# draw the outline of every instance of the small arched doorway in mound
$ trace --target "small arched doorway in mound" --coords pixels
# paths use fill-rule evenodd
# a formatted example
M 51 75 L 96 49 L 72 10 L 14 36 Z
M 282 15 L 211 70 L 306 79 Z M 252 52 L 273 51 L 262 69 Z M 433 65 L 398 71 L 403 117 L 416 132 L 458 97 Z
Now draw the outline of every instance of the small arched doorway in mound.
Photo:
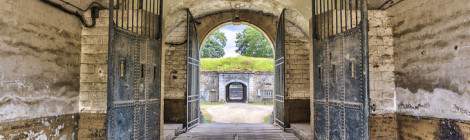
M 226 101 L 229 102 L 246 102 L 247 100 L 247 86 L 244 84 L 240 82 L 233 82 L 226 85 Z

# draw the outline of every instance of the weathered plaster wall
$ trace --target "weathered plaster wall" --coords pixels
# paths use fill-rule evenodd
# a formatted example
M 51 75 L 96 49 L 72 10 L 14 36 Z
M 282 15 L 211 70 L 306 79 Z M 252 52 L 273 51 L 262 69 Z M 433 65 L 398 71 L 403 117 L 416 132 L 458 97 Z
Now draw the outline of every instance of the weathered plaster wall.
M 390 16 L 393 29 L 394 45 L 394 53 L 398 113 L 415 116 L 422 116 L 462 120 L 470 120 L 470 76 L 468 72 L 470 71 L 470 62 L 468 61 L 470 57 L 470 22 L 469 18 L 470 14 L 470 3 L 466 0 L 451 0 L 447 1 L 435 0 L 423 0 L 419 1 L 409 0 L 405 0 L 397 4 L 386 10 Z
M 76 138 L 78 122 L 79 71 L 80 51 L 80 40 L 81 26 L 80 22 L 77 18 L 39 1 L 19 0 L 4 0 L 0 6 L 0 127 L 0 139 L 72 139 Z
M 69 114 L 65 115 L 47 117 L 43 117 L 31 119 L 14 121 L 10 122 L 4 122 L 0 123 L 0 140 L 46 140 L 51 139 L 70 140 L 77 139 L 77 131 L 78 121 L 79 117 L 78 114 Z
M 79 114 L 78 129 L 78 136 L 77 134 L 78 139 L 98 139 L 102 140 L 106 139 L 106 123 L 107 115 L 104 113 L 83 113 L 83 112 Z
M 386 114 L 371 114 L 371 116 L 369 116 L 369 135 L 370 139 L 375 140 L 398 140 L 398 126 L 397 115 L 394 113 L 388 113 Z
M 258 90 L 273 91 L 274 87 L 274 74 L 270 72 L 259 72 L 252 75 L 250 83 L 251 83 L 251 90 L 248 99 L 252 101 L 264 101 L 257 95 L 258 91 Z
M 77 18 L 39 1 L 17 0 L 5 0 L 0 6 L 0 67 L 0 122 L 15 120 L 78 113 L 78 107 L 79 83 L 80 40 L 81 26 L 80 22 Z
M 470 120 L 470 89 L 470 78 L 468 74 L 470 64 L 468 61 L 470 54 L 469 42 L 468 39 L 470 35 L 469 12 L 470 3 L 464 0 L 452 0 L 448 1 L 430 0 L 417 1 L 409 0 L 396 0 L 398 1 L 385 11 L 390 18 L 390 24 L 392 28 L 393 42 L 393 62 L 394 66 L 388 66 L 394 69 L 396 100 L 396 116 L 397 139 L 468 139 L 470 134 L 469 129 L 468 120 Z M 382 127 L 370 127 L 374 130 L 385 129 Z M 372 134 L 384 135 L 385 130 L 381 132 Z
M 205 96 L 204 100 L 212 102 L 219 101 L 219 96 L 215 96 L 219 94 L 219 87 L 220 85 L 218 84 L 219 80 L 219 74 L 216 72 L 211 72 L 201 71 L 200 80 L 200 87 L 201 95 L 205 95 L 204 98 Z
M 109 3 L 108 4 L 109 0 L 61 0 L 63 1 L 74 6 L 79 8 L 80 9 L 84 10 L 88 8 L 90 4 L 94 3 L 101 4 L 103 6 L 108 7 Z
M 466 122 L 462 122 L 451 120 L 445 119 L 429 118 L 425 117 L 421 118 L 418 118 L 414 116 L 400 115 L 398 118 L 398 123 L 399 139 L 406 140 L 426 139 L 426 140 L 430 139 L 449 140 L 466 140 L 470 138 L 470 123 Z

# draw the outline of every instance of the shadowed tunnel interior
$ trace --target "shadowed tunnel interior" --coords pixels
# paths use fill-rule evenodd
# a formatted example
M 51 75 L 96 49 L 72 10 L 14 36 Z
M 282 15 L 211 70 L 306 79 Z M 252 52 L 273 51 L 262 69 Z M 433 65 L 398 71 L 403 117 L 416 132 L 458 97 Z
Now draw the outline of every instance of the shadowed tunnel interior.
M 405 140 L 422 139 L 470 139 L 470 74 L 469 10 L 470 4 L 467 0 L 279 0 L 35 0 L 5 0 L 0 5 L 0 139 L 185 139 L 210 138 L 207 134 L 216 128 L 220 138 L 235 139 L 280 139 L 284 138 L 301 139 L 401 139 Z M 275 102 L 273 124 L 255 125 L 215 125 L 199 124 L 201 92 L 197 76 L 205 75 L 217 77 L 215 73 L 199 72 L 200 60 L 197 51 L 211 31 L 221 25 L 228 23 L 248 23 L 262 30 L 273 45 L 274 53 L 273 98 Z M 226 84 L 220 87 L 226 93 L 242 91 L 240 86 L 231 87 Z M 245 85 L 246 97 L 241 99 L 250 103 L 250 85 Z M 251 74 L 261 77 L 270 77 L 267 73 L 260 72 Z M 228 99 L 220 95 L 218 99 Z

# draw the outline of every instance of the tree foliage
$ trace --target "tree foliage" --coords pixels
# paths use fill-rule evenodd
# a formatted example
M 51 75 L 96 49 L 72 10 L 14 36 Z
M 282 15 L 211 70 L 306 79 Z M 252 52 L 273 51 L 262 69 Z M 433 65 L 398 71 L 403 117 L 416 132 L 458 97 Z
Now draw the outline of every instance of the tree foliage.
M 236 42 L 237 52 L 244 56 L 255 57 L 273 58 L 273 52 L 271 43 L 268 40 L 260 31 L 252 27 L 248 27 L 241 32 L 242 33 L 237 33 Z
M 205 43 L 201 50 L 201 57 L 204 58 L 219 58 L 224 56 L 225 55 L 224 48 L 226 45 L 227 39 L 224 33 L 219 31 L 216 31 L 208 36 L 208 38 Z

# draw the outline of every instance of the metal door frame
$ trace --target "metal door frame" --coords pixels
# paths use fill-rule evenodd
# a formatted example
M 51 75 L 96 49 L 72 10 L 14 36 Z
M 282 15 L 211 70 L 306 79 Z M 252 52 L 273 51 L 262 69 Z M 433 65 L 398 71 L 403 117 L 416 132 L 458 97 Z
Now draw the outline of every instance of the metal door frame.
M 348 34 L 349 31 L 358 29 L 362 31 L 361 35 L 362 67 L 362 74 L 361 75 L 363 87 L 362 86 L 363 94 L 363 121 L 365 128 L 363 140 L 369 140 L 368 119 L 370 111 L 369 106 L 370 99 L 369 98 L 369 82 L 368 37 L 368 21 L 367 0 L 312 0 L 312 25 L 313 29 L 312 36 L 312 49 L 314 56 L 314 77 L 314 93 L 312 94 L 314 101 L 313 100 L 314 105 L 316 101 L 315 94 L 323 91 L 321 78 L 322 74 L 322 62 L 318 59 L 324 48 L 320 48 L 319 42 L 333 38 L 340 34 Z M 345 10 L 339 12 L 337 9 Z M 331 13 L 327 13 L 330 9 Z M 358 17 L 360 14 L 360 22 Z M 315 123 L 315 119 L 311 121 Z M 344 21 L 345 26 L 342 25 Z M 352 18 L 355 17 L 355 20 Z
M 196 21 L 193 16 L 189 9 L 185 9 L 187 10 L 187 69 L 187 74 L 186 81 L 187 79 L 186 102 L 186 115 L 187 113 L 186 120 L 185 129 L 188 130 L 198 125 L 200 121 L 200 107 L 199 74 L 199 48 L 200 50 L 197 31 Z M 196 117 L 193 119 L 191 119 L 194 112 L 192 111 L 196 111 Z M 192 110 L 192 105 L 196 105 L 195 110 Z M 195 91 L 195 95 L 191 94 Z
M 120 124 L 115 119 L 120 117 L 112 114 L 115 113 L 120 114 L 119 108 L 125 107 L 129 107 L 133 108 L 133 120 L 120 120 L 125 121 L 131 125 L 132 129 L 129 133 L 130 139 L 160 139 L 161 131 L 161 110 L 162 103 L 161 100 L 161 76 L 162 36 L 163 0 L 111 0 L 109 3 L 109 28 L 108 51 L 108 72 L 107 95 L 107 119 L 106 121 L 107 131 L 106 135 L 107 139 L 128 139 L 115 135 L 118 128 L 112 127 L 115 123 Z M 132 74 L 133 87 L 140 85 L 131 92 L 132 96 L 127 100 L 114 100 L 120 94 L 119 90 L 112 88 L 117 85 L 116 80 L 123 80 L 122 77 L 128 73 Z M 131 58 L 119 58 L 120 62 L 113 62 L 119 56 L 115 54 L 117 50 L 114 45 L 117 36 L 124 36 L 128 39 L 136 42 L 127 48 L 134 49 L 134 51 L 128 50 L 127 54 L 138 51 L 138 57 L 131 53 Z M 128 69 L 127 59 L 133 59 L 132 63 L 139 63 L 135 60 L 141 61 L 141 45 L 145 47 L 144 54 L 145 60 L 151 60 L 137 65 L 138 69 Z M 141 76 L 134 76 L 137 72 Z

